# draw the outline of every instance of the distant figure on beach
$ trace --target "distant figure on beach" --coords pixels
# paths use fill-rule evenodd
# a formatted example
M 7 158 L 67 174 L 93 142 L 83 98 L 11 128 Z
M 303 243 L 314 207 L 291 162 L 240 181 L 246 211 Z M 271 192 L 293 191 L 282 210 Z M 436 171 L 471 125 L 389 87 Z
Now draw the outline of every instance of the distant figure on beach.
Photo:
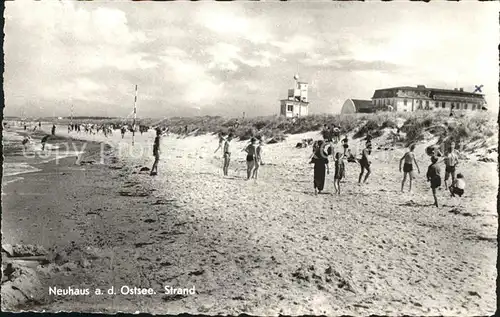
M 413 162 L 417 168 L 418 173 L 420 173 L 420 170 L 416 160 L 414 152 L 415 146 L 413 143 L 410 147 L 410 151 L 406 152 L 400 160 L 399 169 L 400 173 L 402 171 L 401 166 L 404 160 L 403 170 L 404 176 L 403 174 L 403 179 L 401 185 L 401 192 L 403 192 L 405 183 L 407 178 L 407 175 L 409 175 L 409 190 L 411 193 L 412 186 L 412 182 L 414 177 L 413 170 Z
M 455 195 L 456 195 L 460 197 L 464 194 L 465 184 L 466 186 L 465 181 L 463 175 L 464 174 L 458 173 L 456 177 L 456 179 L 449 188 L 452 197 L 455 197 Z
M 262 160 L 262 149 L 263 141 L 262 139 L 258 139 L 258 144 L 255 151 L 256 152 L 255 167 L 253 171 L 252 176 L 253 179 L 257 179 L 258 175 L 258 171 L 260 166 L 263 165 Z
M 256 164 L 257 159 L 256 154 L 256 147 L 255 142 L 256 144 L 256 138 L 252 137 L 248 146 L 243 149 L 247 154 L 246 160 L 247 164 L 247 179 L 248 181 L 251 177 L 253 173 L 253 171 L 257 163 Z
M 233 137 L 234 136 L 230 133 L 226 139 L 225 140 L 223 149 L 224 153 L 224 157 L 223 172 L 224 176 L 228 176 L 228 172 L 231 156 L 231 150 L 230 143 Z
M 155 159 L 152 167 L 150 173 L 151 176 L 153 176 L 157 175 L 157 169 L 160 158 L 160 142 L 161 130 L 162 129 L 158 128 L 156 130 L 156 136 L 154 141 L 153 150 L 153 155 Z
M 434 204 L 437 208 L 438 207 L 438 203 L 436 193 L 436 189 L 440 187 L 441 183 L 440 168 L 437 163 L 438 161 L 437 157 L 433 156 L 432 158 L 431 156 L 431 163 L 432 163 L 428 168 L 427 175 L 427 181 L 430 182 L 433 196 L 434 200 Z
M 126 132 L 126 128 L 127 127 L 123 126 L 121 128 L 121 135 L 122 139 L 123 139 Z
M 345 137 L 342 141 L 342 144 L 344 151 L 343 153 L 345 157 L 348 148 L 349 148 L 348 142 L 348 138 L 346 134 Z
M 188 132 L 188 127 L 187 124 L 184 128 L 184 134 L 186 134 L 187 136 Z
M 455 144 L 453 141 L 450 145 L 449 151 L 446 155 L 444 160 L 446 168 L 445 169 L 445 189 L 448 189 L 448 185 L 447 183 L 451 174 L 452 182 L 453 183 L 454 183 L 456 178 L 456 167 L 458 164 L 458 156 L 455 150 Z
M 27 148 L 28 143 L 31 141 L 29 136 L 25 136 L 22 142 L 22 144 L 24 148 L 25 151 Z
M 70 124 L 68 124 L 68 132 L 69 134 L 72 130 L 72 125 Z
M 326 174 L 327 172 L 329 175 L 329 165 L 328 156 L 324 149 L 324 143 L 322 140 L 318 140 L 316 145 L 315 152 L 310 163 L 314 163 L 314 190 L 315 194 L 321 193 L 323 191 L 325 182 Z
M 54 136 L 55 135 L 56 127 L 53 123 L 53 125 L 51 130 L 51 134 Z
M 39 127 L 40 129 L 41 127 L 41 123 L 40 121 L 38 125 Z
M 43 152 L 45 148 L 45 145 L 50 136 L 51 135 L 47 135 L 45 136 L 41 139 L 42 149 Z
M 24 124 L 24 130 L 27 130 L 27 126 L 28 125 Z
M 335 193 L 340 194 L 340 181 L 344 178 L 345 172 L 345 166 L 343 158 L 341 153 L 337 152 L 335 156 L 335 166 L 334 185 Z
M 371 162 L 369 158 L 369 157 L 371 153 L 371 147 L 366 147 L 362 152 L 362 156 L 360 160 L 359 161 L 361 167 L 361 171 L 359 177 L 358 183 L 362 183 L 361 182 L 365 169 L 367 172 L 363 181 L 364 184 L 367 180 L 367 179 L 371 173 Z
M 215 153 L 220 149 L 222 149 L 224 144 L 225 138 L 224 139 L 224 134 L 221 132 L 220 131 L 218 135 L 219 143 L 219 144 L 217 148 L 214 152 Z

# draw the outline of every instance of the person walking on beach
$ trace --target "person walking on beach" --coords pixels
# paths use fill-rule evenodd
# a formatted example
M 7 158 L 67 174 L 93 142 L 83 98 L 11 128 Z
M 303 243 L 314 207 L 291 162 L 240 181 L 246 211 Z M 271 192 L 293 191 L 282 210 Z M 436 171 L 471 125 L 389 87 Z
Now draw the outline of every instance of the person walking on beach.
M 256 144 L 256 139 L 252 137 L 248 146 L 243 149 L 247 154 L 246 160 L 247 164 L 247 180 L 248 180 L 252 177 L 253 171 L 256 165 L 257 158 L 256 153 L 256 147 L 255 142 Z
M 258 171 L 260 166 L 263 165 L 262 160 L 262 150 L 263 140 L 259 138 L 259 142 L 256 148 L 256 154 L 255 167 L 253 171 L 252 177 L 253 179 L 257 179 L 258 175 Z
M 441 185 L 440 166 L 436 163 L 438 162 L 438 158 L 434 156 L 432 157 L 431 158 L 431 164 L 428 168 L 427 175 L 426 173 L 427 179 L 427 181 L 431 183 L 431 188 L 434 200 L 434 204 L 437 208 L 438 207 L 438 203 L 436 193 L 436 189 L 440 187 Z
M 233 137 L 234 136 L 230 133 L 226 139 L 225 140 L 223 148 L 224 153 L 224 157 L 223 172 L 224 176 L 228 176 L 228 172 L 231 156 L 231 150 L 230 143 Z
M 218 150 L 223 148 L 224 143 L 225 139 L 223 133 L 221 132 L 220 131 L 218 135 L 219 143 L 219 144 L 217 148 L 214 152 L 214 154 L 217 153 Z
M 45 136 L 41 139 L 42 149 L 43 152 L 45 149 L 45 145 L 50 136 L 51 135 L 47 135 Z
M 122 139 L 123 139 L 126 132 L 126 128 L 127 127 L 123 126 L 121 128 L 121 135 Z
M 412 182 L 414 177 L 413 170 L 413 162 L 417 168 L 418 173 L 420 173 L 420 170 L 416 160 L 414 152 L 415 146 L 413 143 L 410 147 L 410 151 L 406 152 L 400 160 L 399 169 L 400 173 L 402 171 L 401 166 L 404 160 L 403 170 L 404 176 L 403 174 L 403 179 L 401 185 L 401 192 L 405 191 L 404 190 L 404 185 L 406 181 L 408 174 L 409 176 L 409 190 L 411 193 L 412 186 Z
M 24 148 L 24 150 L 26 150 L 29 142 L 30 142 L 30 138 L 29 136 L 25 136 L 22 142 L 22 144 Z
M 54 136 L 55 135 L 56 127 L 53 123 L 53 125 L 51 130 L 51 134 Z
M 150 173 L 151 176 L 156 176 L 157 174 L 157 169 L 160 158 L 160 143 L 161 129 L 157 128 L 156 131 L 156 135 L 153 146 L 153 155 L 155 159 L 152 167 Z
M 38 125 L 40 130 L 41 128 L 41 121 L 40 120 Z
M 365 169 L 367 172 L 363 181 L 364 184 L 367 180 L 367 179 L 371 173 L 371 163 L 369 159 L 369 157 L 371 153 L 371 147 L 366 147 L 362 152 L 362 156 L 359 162 L 361 167 L 361 171 L 359 177 L 358 183 L 362 183 L 361 182 Z
M 324 144 L 323 140 L 318 140 L 316 145 L 315 152 L 310 163 L 314 163 L 314 190 L 315 194 L 321 194 L 324 188 L 325 180 L 326 176 L 325 172 L 329 175 L 329 165 L 328 156 L 324 149 Z
M 340 181 L 344 178 L 345 172 L 345 167 L 343 158 L 341 153 L 337 152 L 335 156 L 335 166 L 334 185 L 335 193 L 340 194 Z
M 456 167 L 458 164 L 458 156 L 455 150 L 455 144 L 453 141 L 450 145 L 450 148 L 444 159 L 446 168 L 445 169 L 445 189 L 448 189 L 448 181 L 451 175 L 452 181 L 452 183 L 454 183 L 456 179 Z
M 348 148 L 349 148 L 348 142 L 348 138 L 346 134 L 345 137 L 342 141 L 342 144 L 344 151 L 343 153 L 345 157 Z

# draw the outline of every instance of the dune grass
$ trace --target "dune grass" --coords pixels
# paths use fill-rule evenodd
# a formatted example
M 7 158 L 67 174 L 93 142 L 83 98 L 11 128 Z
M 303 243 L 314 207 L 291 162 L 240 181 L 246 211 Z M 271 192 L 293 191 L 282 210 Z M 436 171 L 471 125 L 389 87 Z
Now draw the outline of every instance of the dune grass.
M 379 137 L 384 133 L 384 129 L 398 129 L 406 135 L 404 141 L 407 145 L 421 141 L 430 134 L 439 137 L 439 143 L 449 143 L 453 141 L 458 145 L 466 141 L 471 141 L 495 135 L 498 129 L 495 118 L 488 112 L 455 112 L 455 116 L 451 119 L 448 111 L 420 111 L 416 112 L 381 112 L 366 114 L 333 115 L 323 114 L 315 114 L 295 119 L 295 123 L 289 118 L 274 116 L 246 118 L 227 118 L 219 116 L 173 117 L 159 121 L 154 119 L 138 119 L 136 123 L 151 126 L 169 127 L 173 133 L 183 133 L 186 126 L 188 127 L 188 132 L 196 131 L 196 135 L 224 133 L 225 134 L 231 133 L 240 140 L 247 140 L 253 137 L 263 137 L 266 141 L 279 142 L 285 140 L 287 134 L 296 134 L 321 130 L 325 124 L 330 125 L 334 124 L 340 128 L 342 136 L 352 132 L 354 138 L 363 138 L 369 133 L 375 138 Z M 130 124 L 130 120 L 117 119 L 103 119 L 85 120 L 86 123 L 94 123 L 98 124 L 109 123 L 119 124 L 126 123 Z

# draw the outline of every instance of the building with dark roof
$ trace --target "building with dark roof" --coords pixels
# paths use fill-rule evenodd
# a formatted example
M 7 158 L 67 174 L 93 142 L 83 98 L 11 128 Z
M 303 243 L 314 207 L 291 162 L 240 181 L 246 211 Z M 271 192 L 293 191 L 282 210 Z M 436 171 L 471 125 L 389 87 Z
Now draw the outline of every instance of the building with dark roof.
M 419 85 L 416 87 L 405 86 L 375 90 L 372 99 L 372 106 L 376 109 L 409 112 L 420 110 L 436 110 L 440 109 L 455 110 L 480 110 L 486 108 L 486 102 L 483 94 L 464 91 L 463 88 L 449 89 L 428 88 L 423 85 Z
M 375 112 L 375 108 L 373 104 L 372 100 L 347 99 L 344 103 L 341 110 L 341 114 L 362 113 L 368 113 Z

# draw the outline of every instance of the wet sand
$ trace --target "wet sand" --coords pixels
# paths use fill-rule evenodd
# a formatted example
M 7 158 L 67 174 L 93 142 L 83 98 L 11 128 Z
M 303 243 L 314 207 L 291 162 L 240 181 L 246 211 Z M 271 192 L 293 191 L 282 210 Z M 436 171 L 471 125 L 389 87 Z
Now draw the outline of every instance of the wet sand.
M 46 195 L 30 198 L 12 196 L 4 209 L 4 223 L 11 227 L 10 242 L 42 241 L 61 246 L 64 262 L 84 263 L 53 282 L 60 286 L 119 287 L 124 285 L 153 288 L 157 294 L 150 296 L 117 295 L 113 296 L 59 297 L 35 308 L 56 311 L 128 312 L 233 314 L 244 313 L 261 315 L 340 314 L 485 315 L 494 312 L 498 223 L 495 201 L 498 185 L 496 163 L 463 162 L 468 185 L 466 195 L 461 199 L 451 199 L 443 189 L 439 195 L 443 207 L 433 208 L 430 190 L 423 177 L 429 163 L 421 162 L 421 174 L 415 182 L 413 193 L 399 193 L 401 175 L 397 169 L 402 150 L 393 155 L 382 155 L 373 159 L 373 173 L 367 184 L 357 185 L 359 166 L 349 163 L 342 196 L 333 196 L 333 174 L 327 176 L 326 194 L 314 196 L 312 185 L 312 166 L 307 164 L 310 149 L 293 149 L 295 143 L 307 136 L 317 137 L 317 132 L 290 137 L 286 142 L 264 147 L 264 162 L 258 182 L 245 182 L 244 154 L 237 153 L 246 143 L 235 142 L 230 177 L 222 178 L 220 153 L 213 155 L 218 143 L 214 135 L 179 139 L 175 136 L 165 137 L 162 143 L 164 151 L 157 178 L 138 171 L 153 162 L 149 154 L 152 135 L 145 135 L 136 142 L 143 145 L 144 155 L 121 157 L 115 164 L 87 166 L 85 171 L 57 171 L 68 172 L 58 186 L 46 189 Z M 35 192 L 51 179 L 48 175 L 45 180 L 15 183 L 6 188 Z M 165 285 L 176 287 L 196 287 L 197 295 L 165 296 L 162 291 Z M 23 232 L 45 222 L 54 230 L 42 234 L 38 228 L 29 234 Z M 45 207 L 33 213 L 32 204 Z M 416 150 L 423 152 L 423 145 Z

